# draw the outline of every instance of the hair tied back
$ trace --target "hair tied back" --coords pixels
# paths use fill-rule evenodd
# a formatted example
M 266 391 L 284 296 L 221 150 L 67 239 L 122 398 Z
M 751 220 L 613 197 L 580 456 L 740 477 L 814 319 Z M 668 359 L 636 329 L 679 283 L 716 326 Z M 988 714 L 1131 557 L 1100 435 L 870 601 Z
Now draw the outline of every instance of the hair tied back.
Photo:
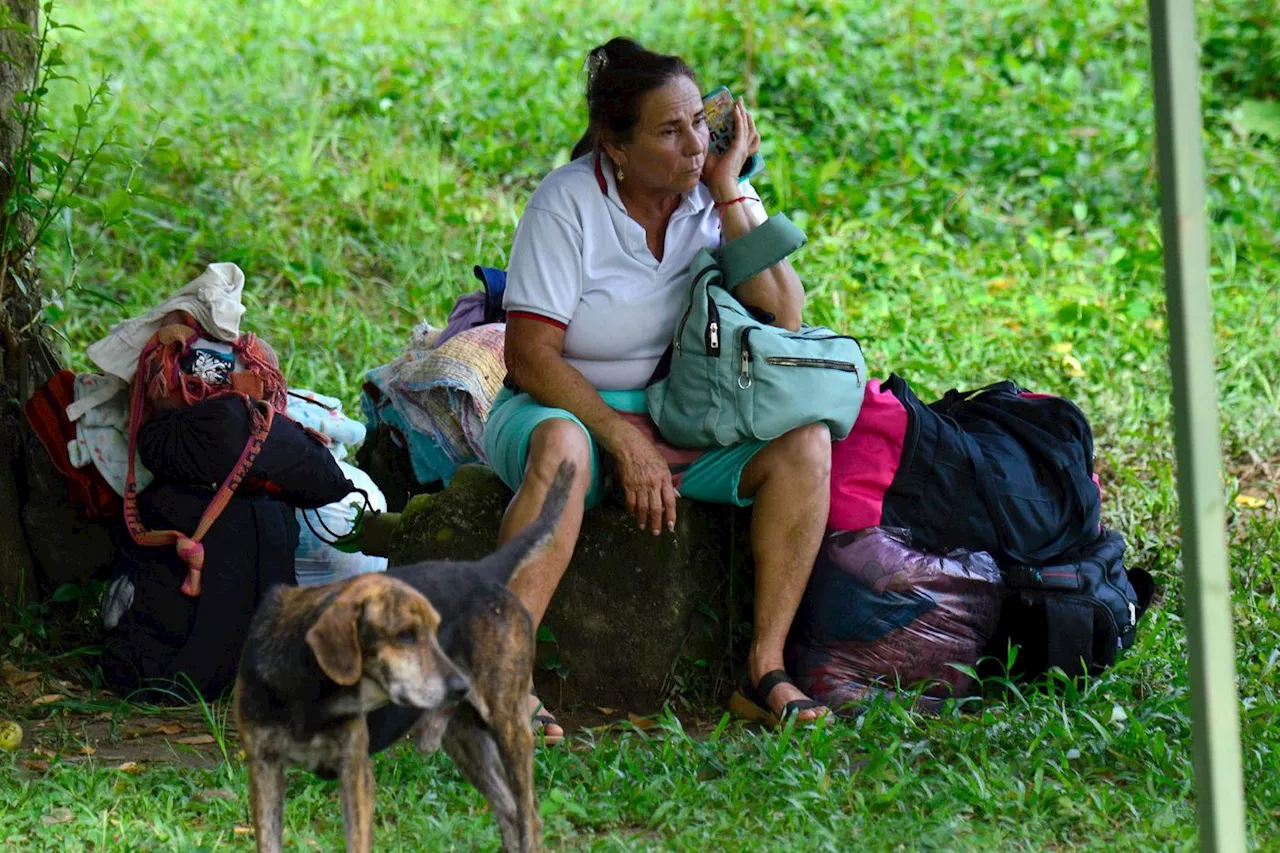
M 608 53 L 604 45 L 596 48 L 589 53 L 586 61 L 588 78 L 589 81 L 594 80 L 599 73 L 608 65 Z

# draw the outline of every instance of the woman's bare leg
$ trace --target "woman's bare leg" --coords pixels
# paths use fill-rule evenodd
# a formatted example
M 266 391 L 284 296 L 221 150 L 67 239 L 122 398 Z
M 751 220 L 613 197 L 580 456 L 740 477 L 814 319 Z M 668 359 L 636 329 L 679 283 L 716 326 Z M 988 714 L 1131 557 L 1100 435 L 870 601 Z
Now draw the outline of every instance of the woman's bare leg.
M 786 637 L 806 587 L 826 529 L 830 497 L 831 437 L 825 425 L 814 425 L 794 430 L 776 439 L 758 453 L 744 469 L 740 486 L 742 496 L 755 496 L 752 518 L 751 543 L 755 566 L 754 612 L 754 635 L 748 658 L 749 677 L 754 685 L 769 671 L 784 668 L 783 651 Z M 808 698 L 792 684 L 779 684 L 768 695 L 769 710 L 779 715 L 788 701 Z M 829 711 L 820 707 L 799 712 L 798 720 L 814 719 Z
M 591 477 L 590 445 L 583 429 L 571 420 L 554 418 L 542 422 L 533 432 L 523 481 L 507 509 L 499 532 L 499 542 L 503 543 L 532 523 L 540 512 L 561 461 L 572 461 L 576 466 L 576 474 L 552 544 L 535 560 L 527 564 L 510 583 L 510 587 L 531 614 L 535 628 L 539 625 L 573 554 L 583 518 L 585 500 Z M 557 741 L 564 736 L 563 729 L 554 723 L 546 723 L 543 732 L 548 741 Z M 531 716 L 538 712 L 539 699 L 530 695 L 529 712 Z

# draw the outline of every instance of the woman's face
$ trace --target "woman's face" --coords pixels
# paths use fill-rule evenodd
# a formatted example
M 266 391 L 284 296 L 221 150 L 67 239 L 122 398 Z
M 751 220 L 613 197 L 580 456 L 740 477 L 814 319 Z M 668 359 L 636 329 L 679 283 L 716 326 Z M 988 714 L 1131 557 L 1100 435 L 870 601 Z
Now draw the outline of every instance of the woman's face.
M 639 120 L 629 141 L 619 145 L 607 144 L 606 149 L 612 159 L 624 168 L 624 185 L 633 185 L 651 190 L 682 194 L 695 188 L 701 176 L 709 140 L 700 91 L 693 81 L 682 75 L 641 97 Z

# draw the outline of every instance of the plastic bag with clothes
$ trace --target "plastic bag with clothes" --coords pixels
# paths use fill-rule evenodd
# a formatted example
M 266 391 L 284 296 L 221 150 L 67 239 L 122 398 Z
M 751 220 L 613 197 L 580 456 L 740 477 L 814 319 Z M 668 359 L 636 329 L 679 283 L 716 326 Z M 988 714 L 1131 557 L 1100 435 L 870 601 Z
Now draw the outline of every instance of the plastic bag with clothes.
M 1003 589 L 999 568 L 985 552 L 956 551 L 944 556 L 913 549 L 905 530 L 875 527 L 857 531 L 832 531 L 825 538 L 787 644 L 787 666 L 801 690 L 842 714 L 856 713 L 859 707 L 879 696 L 907 690 L 917 695 L 916 707 L 935 712 L 947 698 L 967 695 L 975 685 L 965 670 L 978 664 L 998 626 Z

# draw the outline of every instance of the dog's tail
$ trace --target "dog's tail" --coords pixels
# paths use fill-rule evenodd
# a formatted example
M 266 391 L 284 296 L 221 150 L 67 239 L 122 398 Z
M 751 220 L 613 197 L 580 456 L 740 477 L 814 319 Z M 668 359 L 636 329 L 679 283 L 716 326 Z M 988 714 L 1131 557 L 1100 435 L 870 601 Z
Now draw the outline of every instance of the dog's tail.
M 529 564 L 538 558 L 551 543 L 565 506 L 577 467 L 571 462 L 565 461 L 560 463 L 555 476 L 544 500 L 543 506 L 535 521 L 481 562 L 483 571 L 492 582 L 507 585 Z

